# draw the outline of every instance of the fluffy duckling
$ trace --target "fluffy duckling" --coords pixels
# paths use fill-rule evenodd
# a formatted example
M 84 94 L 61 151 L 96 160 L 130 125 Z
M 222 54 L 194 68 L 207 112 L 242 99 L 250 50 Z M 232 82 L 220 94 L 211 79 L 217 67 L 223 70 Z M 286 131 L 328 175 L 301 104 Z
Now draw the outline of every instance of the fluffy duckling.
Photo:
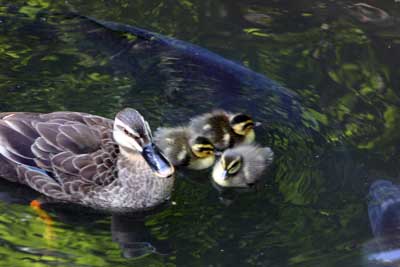
M 193 118 L 190 123 L 190 127 L 197 133 L 208 138 L 218 150 L 224 150 L 238 144 L 251 144 L 255 139 L 255 133 L 253 129 L 256 125 L 251 117 L 242 113 L 234 114 L 221 110 L 216 110 L 209 113 L 206 113 Z
M 223 187 L 232 187 L 243 188 L 252 187 L 259 179 L 264 170 L 272 163 L 274 154 L 272 150 L 268 147 L 261 147 L 254 145 L 241 145 L 234 148 L 226 150 L 213 168 L 212 177 L 215 183 Z
M 175 166 L 186 166 L 191 169 L 199 170 L 208 168 L 214 164 L 215 158 L 215 147 L 207 138 L 197 135 L 187 127 L 177 127 L 175 128 L 159 128 L 155 134 L 154 138 L 155 142 L 171 163 Z

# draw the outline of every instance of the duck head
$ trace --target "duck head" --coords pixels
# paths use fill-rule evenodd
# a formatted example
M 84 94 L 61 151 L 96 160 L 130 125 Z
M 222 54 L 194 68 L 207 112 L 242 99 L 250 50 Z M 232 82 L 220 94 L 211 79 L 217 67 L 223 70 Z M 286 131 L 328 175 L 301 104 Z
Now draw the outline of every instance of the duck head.
M 113 135 L 114 139 L 121 148 L 129 153 L 140 153 L 157 176 L 164 177 L 170 177 L 174 172 L 174 168 L 173 166 L 153 143 L 152 133 L 148 123 L 139 112 L 131 108 L 125 108 L 116 115 L 113 128 Z
M 240 154 L 230 150 L 226 150 L 222 155 L 219 161 L 215 165 L 212 173 L 212 177 L 215 182 L 219 185 L 225 187 L 245 187 L 252 186 L 247 184 L 241 172 L 243 167 L 243 159 Z
M 255 136 L 254 127 L 258 125 L 260 123 L 255 123 L 252 118 L 248 115 L 241 113 L 233 115 L 230 119 L 230 125 L 234 133 L 236 134 L 244 137 L 244 139 L 243 143 L 248 144 L 252 143 L 255 139 Z
M 215 160 L 215 148 L 213 144 L 207 138 L 200 136 L 196 136 L 198 137 L 193 138 L 189 141 L 189 145 L 192 152 L 196 158 L 189 164 L 189 168 L 198 170 L 208 168 L 213 165 L 213 164 Z

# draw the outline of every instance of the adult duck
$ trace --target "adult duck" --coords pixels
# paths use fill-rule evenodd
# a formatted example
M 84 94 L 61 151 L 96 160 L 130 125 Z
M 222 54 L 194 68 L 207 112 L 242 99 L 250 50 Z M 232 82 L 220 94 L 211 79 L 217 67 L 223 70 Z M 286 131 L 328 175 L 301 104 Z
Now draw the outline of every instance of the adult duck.
M 75 203 L 107 211 L 131 211 L 147 209 L 162 203 L 169 198 L 174 182 L 174 168 L 153 143 L 151 131 L 149 125 L 138 111 L 130 108 L 126 108 L 118 113 L 114 120 L 85 113 L 72 112 L 34 113 L 21 113 L 15 112 L 0 113 L 0 176 L 10 181 L 17 182 L 24 184 L 45 195 L 58 201 Z

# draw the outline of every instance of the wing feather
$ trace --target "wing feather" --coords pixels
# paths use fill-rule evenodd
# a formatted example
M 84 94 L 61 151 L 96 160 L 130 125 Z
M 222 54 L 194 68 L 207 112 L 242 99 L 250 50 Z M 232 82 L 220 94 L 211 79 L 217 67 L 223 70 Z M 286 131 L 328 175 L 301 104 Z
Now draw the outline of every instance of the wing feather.
M 89 127 L 85 125 L 81 124 L 72 124 L 70 125 L 64 125 L 59 128 L 60 133 L 57 137 L 57 144 L 66 150 L 70 150 L 76 154 L 82 154 L 94 152 L 100 148 L 100 143 L 101 137 L 98 131 L 93 130 Z
M 4 121 L 7 125 L 9 127 L 15 131 L 19 133 L 32 140 L 32 141 L 38 137 L 39 137 L 38 133 L 33 129 L 32 125 L 28 122 L 23 121 L 19 120 L 11 119 L 9 120 L 4 120 Z
M 57 112 L 47 114 L 25 113 L 0 113 L 0 154 L 18 165 L 9 165 L 17 170 L 17 176 L 20 181 L 45 194 L 49 193 L 62 196 L 66 193 L 79 194 L 80 187 L 88 190 L 94 186 L 103 185 L 113 182 L 116 177 L 115 169 L 118 153 L 118 147 L 112 139 L 112 133 L 113 121 L 108 119 L 83 113 Z M 50 172 L 54 175 L 49 176 Z
M 38 158 L 44 160 L 48 158 L 49 158 L 49 153 L 40 149 L 39 147 L 34 144 L 31 146 L 31 150 L 35 157 L 36 158 Z
M 51 154 L 55 154 L 61 152 L 57 147 L 52 145 L 47 142 L 46 141 L 43 137 L 40 137 L 36 139 L 34 145 L 38 147 L 41 150 L 45 152 L 47 152 Z
M 48 122 L 40 122 L 35 125 L 37 131 L 40 135 L 46 142 L 47 143 L 57 148 L 58 148 L 57 140 L 57 136 L 59 132 L 58 128 L 62 125 L 61 124 Z
M 7 157 L 8 153 L 12 154 L 20 158 L 33 159 L 34 155 L 30 149 L 32 143 L 31 139 L 7 126 L 7 125 L 4 121 L 0 121 L 0 149 L 3 151 L 0 153 Z
M 63 173 L 67 173 L 73 175 L 77 175 L 79 172 L 74 171 L 75 169 L 72 164 L 72 160 L 73 160 L 74 154 L 73 153 L 69 151 L 64 151 L 66 152 L 62 152 L 56 155 L 51 158 L 51 165 L 59 171 L 60 171 Z M 68 166 L 70 165 L 73 167 L 69 169 L 66 168 L 67 166 L 67 164 L 66 164 L 69 159 L 71 162 L 71 164 L 68 164 Z
M 87 115 L 89 116 L 84 116 L 83 119 L 86 125 L 92 126 L 94 125 L 98 127 L 99 126 L 106 128 L 112 129 L 113 127 L 113 120 L 102 117 L 97 116 L 93 115 Z
M 74 155 L 69 157 L 68 157 L 61 161 L 60 165 L 64 171 L 64 172 L 74 174 L 74 175 L 79 174 L 79 169 L 75 168 L 75 166 L 73 164 L 73 158 L 76 156 Z
M 88 180 L 92 180 L 92 179 L 95 175 L 97 172 L 97 168 L 95 164 L 90 164 L 81 169 L 79 173 L 80 176 Z
M 78 169 L 82 169 L 84 167 L 93 163 L 93 160 L 91 156 L 84 154 L 86 155 L 78 155 L 73 158 L 72 163 L 74 167 L 74 168 Z

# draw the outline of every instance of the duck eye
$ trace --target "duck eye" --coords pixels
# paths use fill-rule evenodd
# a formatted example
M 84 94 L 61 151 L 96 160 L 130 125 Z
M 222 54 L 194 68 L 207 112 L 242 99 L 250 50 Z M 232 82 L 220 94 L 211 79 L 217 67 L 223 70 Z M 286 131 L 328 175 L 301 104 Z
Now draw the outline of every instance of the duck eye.
M 126 129 L 123 129 L 124 133 L 128 136 L 136 140 L 136 141 L 140 140 L 140 137 L 133 134 Z
M 240 168 L 240 163 L 238 160 L 237 162 L 233 163 L 228 170 L 229 175 L 230 174 L 234 174 L 238 172 Z
M 247 121 L 244 123 L 243 124 L 242 130 L 244 131 L 253 129 L 255 124 L 254 123 L 254 122 L 250 120 L 248 121 Z

